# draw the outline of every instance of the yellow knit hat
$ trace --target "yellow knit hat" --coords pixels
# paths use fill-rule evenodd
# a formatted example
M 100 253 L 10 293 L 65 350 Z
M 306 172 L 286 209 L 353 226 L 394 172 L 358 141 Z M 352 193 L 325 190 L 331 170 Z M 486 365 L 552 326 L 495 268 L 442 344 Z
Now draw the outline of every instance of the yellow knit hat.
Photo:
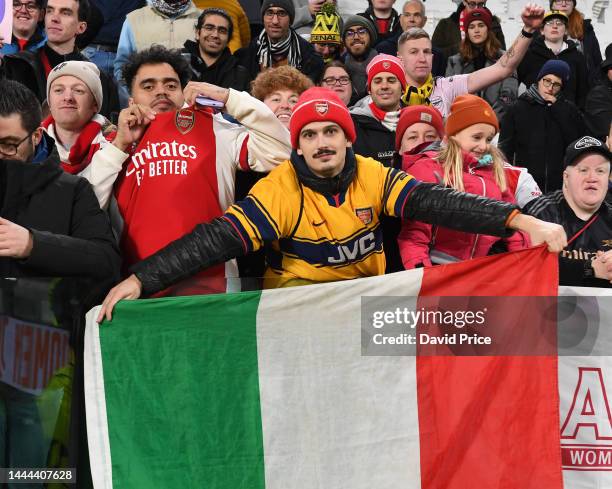
M 333 3 L 325 3 L 322 7 L 320 11 L 316 16 L 314 26 L 311 33 L 310 40 L 311 43 L 332 43 L 341 44 L 341 19 L 337 12 Z

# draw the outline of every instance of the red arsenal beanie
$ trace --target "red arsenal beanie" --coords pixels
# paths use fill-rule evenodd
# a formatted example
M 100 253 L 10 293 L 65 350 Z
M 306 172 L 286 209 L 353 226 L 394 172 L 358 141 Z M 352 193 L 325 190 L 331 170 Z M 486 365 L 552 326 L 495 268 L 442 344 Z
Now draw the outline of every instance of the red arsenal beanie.
M 369 90 L 373 78 L 378 74 L 382 72 L 389 72 L 396 76 L 402 85 L 402 91 L 406 88 L 407 83 L 403 66 L 401 62 L 397 57 L 385 54 L 379 54 L 374 57 L 366 67 L 367 77 L 367 85 Z
M 400 117 L 396 129 L 396 137 L 395 141 L 397 152 L 401 146 L 401 142 L 404 134 L 407 129 L 414 124 L 419 123 L 424 123 L 433 127 L 442 139 L 444 135 L 444 123 L 441 115 L 439 111 L 433 107 L 421 105 L 411 105 L 401 110 Z
M 289 129 L 290 127 L 291 143 L 293 148 L 297 149 L 298 145 L 299 135 L 303 127 L 308 124 L 314 122 L 330 121 L 339 125 L 343 130 L 347 139 L 354 143 L 356 137 L 356 133 L 353 121 L 345 104 L 341 101 L 336 93 L 329 89 L 321 87 L 314 87 L 307 90 L 302 93 L 293 109 Z

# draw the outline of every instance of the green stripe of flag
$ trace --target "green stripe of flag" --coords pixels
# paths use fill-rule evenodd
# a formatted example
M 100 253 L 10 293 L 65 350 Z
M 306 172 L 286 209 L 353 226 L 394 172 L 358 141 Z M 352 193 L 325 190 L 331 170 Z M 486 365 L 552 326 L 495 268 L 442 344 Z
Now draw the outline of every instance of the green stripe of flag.
M 217 489 L 265 488 L 262 433 L 257 361 L 256 315 L 260 293 L 243 293 L 218 296 L 174 298 L 151 301 L 147 308 L 139 301 L 119 303 L 114 321 L 100 326 L 107 414 L 109 421 L 109 436 L 113 469 L 113 485 L 115 489 L 140 487 L 148 489 L 178 487 L 206 487 L 206 480 L 214 480 Z

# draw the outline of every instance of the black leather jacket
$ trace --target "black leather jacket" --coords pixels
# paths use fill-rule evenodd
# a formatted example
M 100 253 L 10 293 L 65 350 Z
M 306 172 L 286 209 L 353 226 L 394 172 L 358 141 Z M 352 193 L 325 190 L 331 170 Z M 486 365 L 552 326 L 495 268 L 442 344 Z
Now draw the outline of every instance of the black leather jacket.
M 246 254 L 246 248 L 240 236 L 229 221 L 222 217 L 208 223 L 198 225 L 192 232 L 173 242 L 153 255 L 135 265 L 131 269 L 143 284 L 143 294 L 151 294 L 161 290 L 208 267 Z M 419 220 L 433 224 L 463 231 L 505 237 L 512 233 L 505 225 L 507 218 L 517 206 L 427 183 L 420 183 L 411 190 L 403 211 L 403 218 Z M 314 189 L 313 182 L 305 180 L 298 173 L 301 183 Z

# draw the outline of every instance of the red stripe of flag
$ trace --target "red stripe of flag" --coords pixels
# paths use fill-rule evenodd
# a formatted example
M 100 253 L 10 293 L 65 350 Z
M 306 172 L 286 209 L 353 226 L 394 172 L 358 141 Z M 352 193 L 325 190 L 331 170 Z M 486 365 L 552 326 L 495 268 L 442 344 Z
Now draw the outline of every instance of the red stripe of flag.
M 417 383 L 419 416 L 422 489 L 563 489 L 560 443 L 557 356 L 553 355 L 480 357 L 456 356 L 419 356 L 417 360 Z M 507 254 L 473 260 L 451 266 L 439 266 L 425 269 L 420 296 L 447 296 L 556 296 L 558 285 L 557 257 L 540 247 Z M 525 324 L 523 328 L 537 328 L 538 324 Z

